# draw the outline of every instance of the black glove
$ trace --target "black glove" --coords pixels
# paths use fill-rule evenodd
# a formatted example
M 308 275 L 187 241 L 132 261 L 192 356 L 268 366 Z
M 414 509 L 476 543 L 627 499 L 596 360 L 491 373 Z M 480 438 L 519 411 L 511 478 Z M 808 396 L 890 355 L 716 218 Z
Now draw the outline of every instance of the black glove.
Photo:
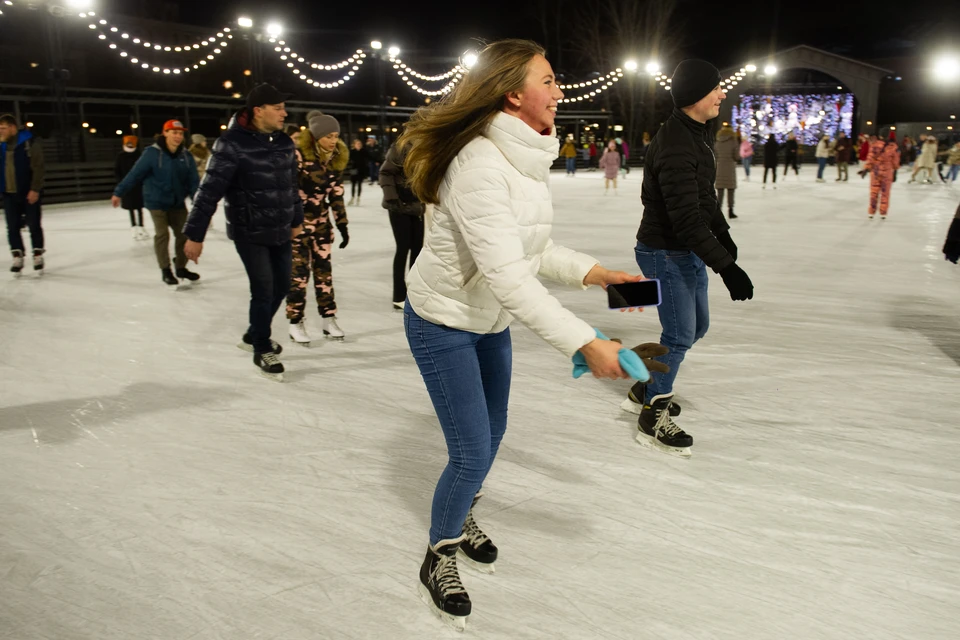
M 946 240 L 943 249 L 945 255 L 945 259 L 955 264 L 960 260 L 960 218 L 954 218 L 948 232 Z
M 347 226 L 347 224 L 337 224 L 337 228 L 342 238 L 342 242 L 338 245 L 340 249 L 344 249 L 349 243 L 349 236 Z
M 728 231 L 723 231 L 715 236 L 720 243 L 731 255 L 736 262 L 738 255 L 738 250 L 736 245 L 733 241 Z
M 735 301 L 742 301 L 752 299 L 754 287 L 748 275 L 735 263 L 718 272 L 730 293 L 731 299 Z
M 383 206 L 388 212 L 392 212 L 397 210 L 401 208 L 403 204 L 401 200 L 397 198 L 386 200 L 383 201 Z

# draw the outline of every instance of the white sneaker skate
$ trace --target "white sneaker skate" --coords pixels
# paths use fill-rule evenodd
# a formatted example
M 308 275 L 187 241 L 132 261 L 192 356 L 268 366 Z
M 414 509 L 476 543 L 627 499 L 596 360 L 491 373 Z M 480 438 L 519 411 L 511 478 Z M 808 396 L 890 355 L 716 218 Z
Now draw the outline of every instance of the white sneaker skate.
M 142 226 L 137 227 L 138 233 L 138 239 L 143 240 L 149 240 L 151 237 L 148 231 Z
M 344 332 L 340 328 L 337 323 L 336 317 L 331 317 L 329 318 L 323 318 L 323 333 L 325 338 L 343 342 L 345 336 Z
M 131 231 L 132 239 L 136 240 L 140 240 L 142 237 L 140 233 L 140 228 L 135 226 L 133 226 L 132 228 L 131 226 Z
M 305 320 L 301 318 L 301 321 L 295 324 L 290 324 L 289 331 L 290 339 L 294 342 L 305 346 L 309 346 L 312 340 L 306 330 L 305 324 Z
M 12 250 L 12 265 L 10 269 L 15 278 L 20 278 L 24 265 L 24 260 L 23 251 L 17 250 Z

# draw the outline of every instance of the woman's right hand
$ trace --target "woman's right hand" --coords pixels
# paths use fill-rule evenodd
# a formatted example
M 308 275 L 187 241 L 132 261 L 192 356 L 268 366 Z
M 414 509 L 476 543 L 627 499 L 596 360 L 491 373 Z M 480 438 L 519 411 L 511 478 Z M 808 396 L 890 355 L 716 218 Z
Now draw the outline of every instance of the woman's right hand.
M 594 377 L 604 379 L 627 379 L 631 377 L 621 368 L 619 361 L 619 351 L 623 348 L 621 344 L 611 341 L 597 338 L 585 345 L 580 349 Z

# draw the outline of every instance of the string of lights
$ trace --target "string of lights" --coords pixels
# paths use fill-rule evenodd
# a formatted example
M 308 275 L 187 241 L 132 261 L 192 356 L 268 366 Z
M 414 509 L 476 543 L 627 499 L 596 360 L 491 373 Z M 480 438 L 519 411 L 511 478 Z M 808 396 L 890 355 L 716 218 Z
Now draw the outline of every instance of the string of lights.
M 209 37 L 195 43 L 184 45 L 166 45 L 135 37 L 105 19 L 101 18 L 90 29 L 102 29 L 104 33 L 108 32 L 116 35 L 122 39 L 151 50 L 162 53 L 175 53 L 188 52 L 206 47 L 216 47 L 219 40 L 221 48 L 226 46 L 225 40 L 233 39 L 231 28 L 225 27 Z M 78 14 L 80 18 L 95 17 L 95 12 L 82 12 Z
M 96 24 L 92 23 L 88 25 L 89 29 L 96 31 L 98 39 L 106 42 L 109 49 L 117 52 L 121 58 L 145 70 L 151 70 L 155 73 L 178 75 L 182 73 L 188 73 L 201 67 L 216 59 L 226 48 L 232 35 L 225 33 L 225 39 L 218 43 L 214 42 L 214 48 L 208 52 L 205 56 L 183 66 L 172 67 L 153 63 L 138 57 L 137 53 L 128 51 L 122 48 L 120 44 L 111 40 L 109 36 Z M 139 44 L 135 39 L 133 44 Z
M 414 73 L 399 57 L 391 56 L 388 60 L 393 63 L 393 68 L 400 78 L 413 90 L 424 96 L 432 97 L 444 95 L 450 92 L 468 71 L 459 65 L 456 66 L 449 72 L 440 76 L 425 76 L 421 74 Z M 419 86 L 411 79 L 411 75 L 421 79 L 426 78 L 430 78 L 434 81 L 441 80 L 452 77 L 451 81 L 437 90 L 428 90 Z
M 352 67 L 362 64 L 364 60 L 367 56 L 363 49 L 357 49 L 355 53 L 345 60 L 332 64 L 323 64 L 309 61 L 288 46 L 284 40 L 278 40 L 275 38 L 270 38 L 269 43 L 274 44 L 275 42 L 274 52 L 280 54 L 279 56 L 282 61 L 290 61 L 316 70 L 331 71 L 338 71 L 347 67 Z M 358 70 L 354 67 L 353 71 Z
M 560 99 L 559 103 L 569 103 L 587 100 L 600 94 L 604 91 L 610 88 L 624 76 L 621 68 L 617 68 L 604 76 L 585 82 L 559 85 L 560 90 L 582 89 L 591 89 L 590 91 L 578 96 Z
M 291 73 L 307 84 L 319 89 L 333 89 L 341 86 L 353 79 L 365 60 L 366 54 L 360 49 L 344 62 L 352 65 L 345 75 L 336 80 L 328 82 L 321 82 L 310 77 L 306 72 L 306 67 L 327 71 L 342 70 L 346 65 L 339 63 L 335 65 L 320 65 L 316 63 L 308 63 L 304 58 L 299 56 L 294 52 L 284 53 L 281 46 L 274 49 L 279 52 L 279 58 L 284 61 Z

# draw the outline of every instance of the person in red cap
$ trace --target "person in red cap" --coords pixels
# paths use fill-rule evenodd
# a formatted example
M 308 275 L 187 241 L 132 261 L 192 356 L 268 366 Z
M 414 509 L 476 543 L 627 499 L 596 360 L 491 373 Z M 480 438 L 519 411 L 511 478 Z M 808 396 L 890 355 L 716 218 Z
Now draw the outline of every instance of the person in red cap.
M 890 193 L 896 171 L 900 165 L 900 153 L 897 143 L 895 130 L 889 133 L 889 141 L 885 142 L 872 135 L 869 142 L 869 155 L 866 161 L 864 169 L 860 172 L 861 177 L 870 172 L 870 196 L 868 214 L 870 219 L 874 218 L 879 205 L 880 217 L 885 220 L 889 207 Z
M 140 158 L 117 186 L 111 199 L 114 208 L 121 205 L 123 196 L 137 185 L 143 185 L 143 201 L 150 213 L 155 227 L 154 246 L 163 281 L 168 285 L 175 286 L 179 284 L 178 278 L 195 281 L 201 276 L 186 269 L 187 257 L 184 251 L 186 237 L 182 230 L 187 219 L 186 198 L 193 199 L 199 185 L 199 179 L 195 162 L 192 156 L 183 145 L 185 128 L 179 120 L 169 120 L 164 124 L 162 136 L 152 145 L 144 150 Z M 175 240 L 175 257 L 176 277 L 170 267 L 169 242 L 169 229 L 173 229 Z

